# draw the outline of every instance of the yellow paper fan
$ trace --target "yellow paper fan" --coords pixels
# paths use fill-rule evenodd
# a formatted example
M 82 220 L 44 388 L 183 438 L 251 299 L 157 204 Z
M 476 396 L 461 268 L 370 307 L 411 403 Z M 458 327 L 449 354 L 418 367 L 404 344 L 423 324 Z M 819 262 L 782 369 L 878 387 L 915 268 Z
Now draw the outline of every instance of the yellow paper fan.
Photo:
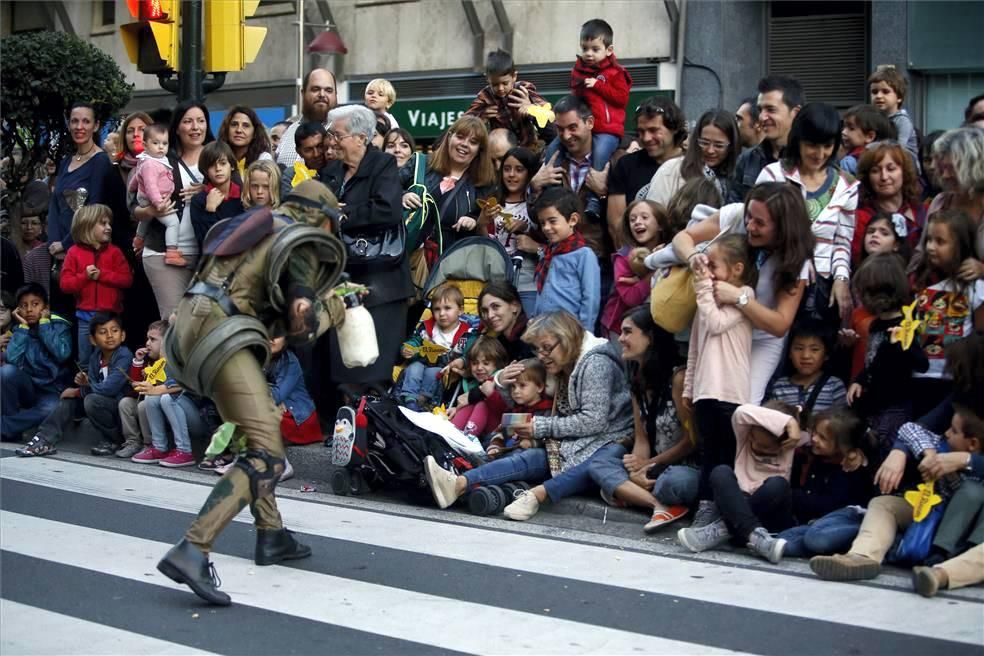
M 942 497 L 934 492 L 934 483 L 931 481 L 927 483 L 922 483 L 918 485 L 916 490 L 912 490 L 905 492 L 904 497 L 906 501 L 913 506 L 913 521 L 920 522 L 927 517 L 934 506 L 942 502 Z
M 913 301 L 910 305 L 901 307 L 903 318 L 897 330 L 892 333 L 891 339 L 891 343 L 897 343 L 901 342 L 903 350 L 908 350 L 911 346 L 913 342 L 917 331 L 922 322 L 921 320 L 912 318 L 917 301 Z
M 534 119 L 538 127 L 542 129 L 555 120 L 555 115 L 549 102 L 542 105 L 531 105 L 527 110 L 528 115 Z

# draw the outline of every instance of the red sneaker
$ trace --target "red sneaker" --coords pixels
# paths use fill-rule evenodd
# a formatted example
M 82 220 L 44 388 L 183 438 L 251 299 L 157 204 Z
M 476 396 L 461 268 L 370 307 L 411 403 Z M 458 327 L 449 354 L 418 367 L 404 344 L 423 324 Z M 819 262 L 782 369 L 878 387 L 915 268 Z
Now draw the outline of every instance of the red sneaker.
M 195 458 L 191 453 L 180 451 L 176 449 L 166 455 L 159 463 L 161 466 L 173 468 L 183 467 L 195 465 Z
M 157 450 L 152 446 L 148 446 L 131 458 L 131 461 L 143 464 L 157 464 L 169 454 L 165 451 Z

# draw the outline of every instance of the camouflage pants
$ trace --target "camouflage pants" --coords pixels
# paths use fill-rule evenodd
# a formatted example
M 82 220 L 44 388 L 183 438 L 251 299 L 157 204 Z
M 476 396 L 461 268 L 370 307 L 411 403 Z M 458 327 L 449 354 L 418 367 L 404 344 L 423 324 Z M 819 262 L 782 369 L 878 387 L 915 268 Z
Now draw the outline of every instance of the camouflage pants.
M 214 385 L 213 399 L 223 420 L 237 424 L 246 437 L 247 451 L 264 451 L 274 458 L 283 460 L 285 452 L 280 432 L 280 415 L 274 403 L 260 364 L 251 352 L 241 351 L 230 358 L 217 375 Z M 232 519 L 248 504 L 258 529 L 282 529 L 282 522 L 273 493 L 257 499 L 253 497 L 249 476 L 241 467 L 233 466 L 216 484 L 195 520 L 185 534 L 187 540 L 205 552 L 209 552 L 215 539 Z M 267 470 L 267 463 L 259 457 L 246 459 L 261 474 Z M 282 473 L 282 463 L 277 474 Z

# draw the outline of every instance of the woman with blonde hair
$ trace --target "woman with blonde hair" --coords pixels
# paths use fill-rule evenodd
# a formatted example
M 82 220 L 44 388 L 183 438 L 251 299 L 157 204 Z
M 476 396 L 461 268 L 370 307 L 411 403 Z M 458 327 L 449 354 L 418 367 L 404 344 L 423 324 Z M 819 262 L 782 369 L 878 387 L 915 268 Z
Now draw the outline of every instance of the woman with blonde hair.
M 621 461 L 634 437 L 634 418 L 628 382 L 618 352 L 612 344 L 587 332 L 576 317 L 565 311 L 543 313 L 531 321 L 523 337 L 554 381 L 554 407 L 552 416 L 531 418 L 529 422 L 514 427 L 517 437 L 531 440 L 531 448 L 519 448 L 511 454 L 457 476 L 439 466 L 431 455 L 424 460 L 425 477 L 440 508 L 448 507 L 473 485 L 498 484 L 514 481 L 547 481 L 519 495 L 503 512 L 508 518 L 523 522 L 535 515 L 542 503 L 601 488 L 603 495 L 610 495 L 630 478 Z

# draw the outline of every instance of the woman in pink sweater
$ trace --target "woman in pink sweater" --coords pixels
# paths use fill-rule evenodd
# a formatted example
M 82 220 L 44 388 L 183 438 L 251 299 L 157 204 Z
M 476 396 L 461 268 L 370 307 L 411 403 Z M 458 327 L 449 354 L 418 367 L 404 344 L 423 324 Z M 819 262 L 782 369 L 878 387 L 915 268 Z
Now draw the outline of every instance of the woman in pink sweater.
M 755 269 L 751 262 L 747 242 L 741 236 L 733 235 L 716 240 L 707 252 L 708 267 L 698 267 L 694 274 L 694 284 L 697 297 L 697 313 L 692 325 L 683 395 L 683 403 L 693 407 L 697 432 L 702 446 L 701 469 L 698 497 L 700 506 L 693 526 L 699 527 L 711 523 L 716 516 L 710 482 L 711 472 L 719 465 L 731 466 L 735 459 L 735 438 L 731 427 L 732 415 L 738 406 L 750 401 L 752 325 L 737 305 L 717 305 L 715 298 L 715 285 L 723 281 L 740 289 L 745 304 L 754 297 Z
M 733 414 L 732 422 L 737 444 L 734 468 L 724 465 L 716 467 L 710 477 L 715 502 L 721 515 L 711 524 L 698 528 L 681 529 L 677 535 L 679 542 L 694 552 L 716 548 L 733 538 L 745 543 L 752 552 L 776 564 L 781 560 L 787 540 L 773 537 L 768 531 L 781 531 L 795 524 L 791 509 L 790 477 L 795 447 L 809 441 L 809 435 L 801 430 L 798 417 L 799 410 L 775 399 L 760 407 L 750 404 L 740 406 Z

